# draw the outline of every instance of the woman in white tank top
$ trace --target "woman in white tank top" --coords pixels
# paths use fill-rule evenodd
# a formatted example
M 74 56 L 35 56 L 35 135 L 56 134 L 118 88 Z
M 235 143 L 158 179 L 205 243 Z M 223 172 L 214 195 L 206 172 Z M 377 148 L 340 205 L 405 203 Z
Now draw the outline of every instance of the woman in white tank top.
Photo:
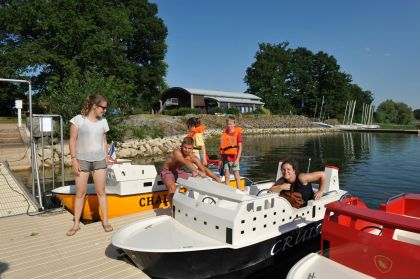
M 105 231 L 109 232 L 113 230 L 112 226 L 108 222 L 107 205 L 106 192 L 105 192 L 107 144 L 106 133 L 110 130 L 107 121 L 104 117 L 107 107 L 107 100 L 103 97 L 99 95 L 93 95 L 86 98 L 81 114 L 76 116 L 71 119 L 70 136 L 69 146 L 72 163 L 72 168 L 75 176 L 76 188 L 76 196 L 74 206 L 74 225 L 67 233 L 68 237 L 74 235 L 80 228 L 80 219 L 84 204 L 87 188 L 87 184 L 90 172 L 92 172 L 95 188 L 102 213 L 102 224 Z

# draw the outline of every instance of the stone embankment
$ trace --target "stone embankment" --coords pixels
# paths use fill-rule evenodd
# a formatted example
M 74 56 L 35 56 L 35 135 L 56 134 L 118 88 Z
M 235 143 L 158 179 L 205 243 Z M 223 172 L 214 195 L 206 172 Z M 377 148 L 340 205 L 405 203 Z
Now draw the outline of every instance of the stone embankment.
M 185 134 L 179 135 L 167 136 L 163 138 L 147 139 L 137 140 L 139 139 L 129 139 L 121 143 L 116 143 L 117 155 L 118 158 L 148 157 L 157 156 L 161 156 L 171 152 L 176 148 L 179 147 Z M 252 128 L 243 130 L 245 135 L 258 134 L 276 134 L 299 133 L 331 133 L 335 129 L 317 128 L 310 128 L 272 128 L 258 129 Z M 45 166 L 51 166 L 51 147 L 46 145 L 43 155 Z M 58 167 L 61 157 L 61 149 L 60 145 L 55 145 L 53 149 L 54 151 L 54 164 Z M 64 160 L 65 166 L 71 166 L 71 159 L 70 157 L 68 143 L 64 143 Z M 222 130 L 218 129 L 209 129 L 204 132 L 204 136 L 207 138 L 220 136 Z M 42 150 L 38 150 L 39 160 L 42 160 Z
M 183 138 L 187 133 L 185 124 L 187 119 L 193 115 L 171 117 L 173 116 L 134 115 L 130 117 L 124 124 L 126 132 L 123 142 L 116 142 L 117 158 L 127 158 L 140 157 L 151 158 L 159 156 L 163 156 L 180 146 Z M 310 119 L 302 116 L 282 116 L 260 115 L 243 115 L 238 118 L 238 126 L 244 128 L 244 135 L 255 134 L 268 134 L 307 133 L 329 133 L 337 130 L 315 127 L 312 123 Z M 71 166 L 71 160 L 69 152 L 68 142 L 64 142 L 64 151 L 62 153 L 60 145 L 48 146 L 44 146 L 44 150 L 38 149 L 38 159 L 41 167 L 41 160 L 44 160 L 44 166 L 52 166 L 52 157 L 55 166 L 60 166 L 61 154 L 63 153 L 65 166 Z M 213 137 L 219 137 L 223 131 L 225 126 L 226 117 L 210 115 L 200 115 L 201 121 L 208 127 L 204 134 L 207 139 Z M 138 139 L 131 133 L 134 128 L 145 126 L 152 130 L 158 130 L 162 132 L 163 138 L 154 138 Z

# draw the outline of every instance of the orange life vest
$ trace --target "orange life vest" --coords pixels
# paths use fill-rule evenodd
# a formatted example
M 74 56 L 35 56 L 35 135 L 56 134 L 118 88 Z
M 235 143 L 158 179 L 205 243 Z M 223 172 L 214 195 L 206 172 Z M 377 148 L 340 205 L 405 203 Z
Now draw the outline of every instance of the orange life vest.
M 242 128 L 237 127 L 234 129 L 234 133 L 232 137 L 230 134 L 229 136 L 227 131 L 226 131 L 221 135 L 220 142 L 220 154 L 233 155 L 237 154 L 239 146 L 238 145 L 237 138 L 238 134 L 242 132 Z
M 186 137 L 190 137 L 193 138 L 196 133 L 202 133 L 206 128 L 206 126 L 205 125 L 201 125 L 196 127 L 195 126 L 194 130 L 189 133 L 188 133 Z

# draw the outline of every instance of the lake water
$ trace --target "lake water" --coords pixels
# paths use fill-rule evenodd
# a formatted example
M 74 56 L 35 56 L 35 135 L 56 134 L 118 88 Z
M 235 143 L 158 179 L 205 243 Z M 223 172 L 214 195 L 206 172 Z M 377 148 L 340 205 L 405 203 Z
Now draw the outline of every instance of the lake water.
M 248 136 L 244 137 L 244 151 L 240 162 L 241 174 L 254 180 L 274 179 L 277 172 L 278 161 L 288 159 L 295 161 L 300 172 L 306 172 L 310 161 L 310 171 L 322 170 L 327 165 L 339 167 L 339 174 L 340 186 L 354 195 L 362 199 L 369 207 L 378 208 L 379 204 L 391 197 L 403 192 L 408 193 L 420 193 L 420 136 L 405 134 L 340 132 L 325 135 L 318 134 L 304 135 L 300 134 L 286 135 L 268 135 Z M 216 153 L 218 144 L 212 141 L 207 148 L 210 154 Z

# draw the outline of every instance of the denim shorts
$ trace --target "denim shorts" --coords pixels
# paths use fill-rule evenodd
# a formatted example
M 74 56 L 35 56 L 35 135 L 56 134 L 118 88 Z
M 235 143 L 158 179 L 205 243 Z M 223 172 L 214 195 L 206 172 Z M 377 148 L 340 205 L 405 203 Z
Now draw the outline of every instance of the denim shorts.
M 89 161 L 81 160 L 77 159 L 78 163 L 79 163 L 80 169 L 83 172 L 87 172 L 102 169 L 106 169 L 107 167 L 106 159 L 105 159 L 98 161 Z

